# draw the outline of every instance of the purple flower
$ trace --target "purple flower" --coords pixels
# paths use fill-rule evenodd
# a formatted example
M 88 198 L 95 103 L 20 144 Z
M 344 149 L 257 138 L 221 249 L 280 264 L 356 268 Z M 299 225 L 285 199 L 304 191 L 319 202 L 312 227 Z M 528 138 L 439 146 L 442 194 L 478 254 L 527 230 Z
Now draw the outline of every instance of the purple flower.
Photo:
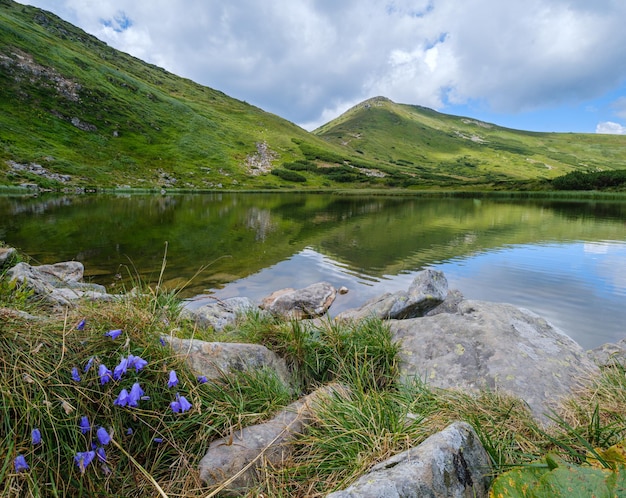
M 30 468 L 26 461 L 25 457 L 21 454 L 16 456 L 14 460 L 14 467 L 16 472 L 28 471 Z
M 111 438 L 109 434 L 104 427 L 100 427 L 97 431 L 96 435 L 99 442 L 102 446 L 106 446 L 111 440 Z
M 126 373 L 128 366 L 128 359 L 126 358 L 122 358 L 119 364 L 114 368 L 113 377 L 116 380 L 120 380 L 122 376 Z
M 197 379 L 198 383 L 203 384 L 207 382 L 208 382 L 207 377 L 203 375 L 202 376 L 198 376 Z
M 122 407 L 126 406 L 128 404 L 129 394 L 127 390 L 126 389 L 122 389 L 117 398 L 114 402 L 114 406 L 115 405 Z
M 101 385 L 103 385 L 109 382 L 113 378 L 113 374 L 110 369 L 109 369 L 103 364 L 99 364 L 98 374 L 100 378 Z
M 94 359 L 93 355 L 88 361 L 85 366 L 84 369 L 84 373 L 87 373 L 93 364 L 94 360 Z
M 115 330 L 111 330 L 106 333 L 105 332 L 105 336 L 112 338 L 110 339 L 115 339 L 119 337 L 122 333 L 122 331 L 121 329 L 117 329 Z
M 105 450 L 103 447 L 99 447 L 95 450 L 97 458 L 101 461 L 101 462 L 106 463 L 106 455 Z
M 76 464 L 79 468 L 82 474 L 84 473 L 86 468 L 96 456 L 96 452 L 92 450 L 93 451 L 79 452 L 75 455 L 74 460 Z
M 31 434 L 32 445 L 36 445 L 40 444 L 42 440 L 40 430 L 37 428 L 33 428 Z
M 85 318 L 84 320 L 83 318 L 76 326 L 76 330 L 82 331 L 84 329 L 86 322 Z
M 71 372 L 71 376 L 74 381 L 79 382 L 81 381 L 81 377 L 80 377 L 78 368 L 77 367 L 73 367 Z
M 173 370 L 169 372 L 168 388 L 170 388 L 175 387 L 178 383 L 178 379 L 175 371 Z
M 135 356 L 131 354 L 130 356 L 129 354 L 127 368 L 131 369 L 134 365 L 136 372 L 138 372 L 145 367 L 148 363 L 147 361 L 138 356 Z
M 159 341 L 162 346 L 166 346 L 166 342 L 164 338 L 160 336 Z
M 90 431 L 91 427 L 87 416 L 82 416 L 80 420 L 79 425 L 81 432 L 84 434 Z
M 163 441 L 163 439 L 159 437 L 155 437 L 154 439 L 153 437 L 153 441 L 158 444 L 162 443 Z
M 140 400 L 144 393 L 139 383 L 134 383 L 131 389 L 130 393 L 128 397 L 128 406 L 133 407 L 138 407 L 138 401 Z
M 176 400 L 170 403 L 170 406 L 173 412 L 178 413 L 183 413 L 187 411 L 192 408 L 191 404 L 184 396 L 180 396 L 178 392 L 176 395 Z
M 131 435 L 133 434 L 133 429 L 129 427 L 126 431 L 126 435 L 130 436 Z

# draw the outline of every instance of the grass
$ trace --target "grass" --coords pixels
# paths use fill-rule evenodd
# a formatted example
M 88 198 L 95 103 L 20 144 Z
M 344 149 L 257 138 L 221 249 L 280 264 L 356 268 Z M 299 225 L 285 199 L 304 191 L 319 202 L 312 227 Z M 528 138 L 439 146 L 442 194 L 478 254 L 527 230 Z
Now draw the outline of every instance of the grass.
M 241 316 L 237 324 L 219 333 L 199 330 L 178 317 L 176 293 L 164 293 L 158 286 L 106 303 L 85 302 L 62 312 L 55 312 L 29 294 L 0 279 L 0 496 L 208 496 L 214 491 L 198 480 L 198 463 L 212 439 L 226 437 L 242 427 L 264 421 L 290 402 L 322 385 L 337 381 L 346 387 L 317 405 L 312 426 L 293 442 L 293 454 L 282 468 L 265 467 L 258 487 L 250 491 L 249 497 L 323 496 L 350 483 L 372 465 L 413 446 L 457 420 L 467 421 L 475 428 L 492 461 L 494 476 L 514 466 L 528 465 L 550 452 L 576 464 L 584 464 L 589 451 L 605 449 L 626 438 L 626 369 L 619 364 L 607 367 L 591 385 L 563 403 L 550 428 L 537 427 L 524 403 L 499 392 L 471 392 L 432 388 L 418 379 L 402 386 L 396 382 L 398 345 L 394 343 L 384 322 L 371 319 L 347 326 L 324 320 L 312 323 L 283 320 L 256 312 Z M 159 341 L 165 335 L 213 340 L 263 343 L 286 359 L 294 379 L 293 386 L 284 386 L 271 371 L 232 374 L 201 384 L 185 362 Z M 119 380 L 101 384 L 100 363 L 112 369 L 131 354 L 148 362 L 140 371 L 130 368 Z M 114 404 L 122 388 L 129 389 L 138 382 L 149 398 L 138 400 L 138 407 L 121 407 Z M 90 451 L 94 442 L 106 451 L 106 463 L 95 459 L 82 471 L 75 461 L 76 454 Z M 177 392 L 191 403 L 191 410 L 176 414 L 169 408 Z M 17 473 L 13 460 L 21 454 L 31 469 Z M 95 433 L 102 426 L 113 440 L 101 446 Z M 39 429 L 43 442 L 31 445 L 32 429 Z M 169 372 L 176 371 L 179 385 L 168 388 Z M 82 417 L 87 417 L 91 427 L 85 434 L 78 428 Z M 112 330 L 122 330 L 117 339 L 105 335 Z M 41 319 L 26 318 L 15 311 L 25 311 Z M 72 380 L 72 369 L 77 368 L 81 381 Z M 93 357 L 91 369 L 84 370 Z

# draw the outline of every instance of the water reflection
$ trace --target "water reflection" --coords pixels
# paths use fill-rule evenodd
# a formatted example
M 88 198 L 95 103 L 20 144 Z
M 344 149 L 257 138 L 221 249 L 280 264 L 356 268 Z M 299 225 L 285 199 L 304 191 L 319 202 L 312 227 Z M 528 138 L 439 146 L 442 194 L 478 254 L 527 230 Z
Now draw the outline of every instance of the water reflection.
M 158 278 L 167 243 L 166 285 L 178 286 L 206 267 L 184 290 L 186 298 L 213 291 L 219 296 L 242 295 L 257 299 L 280 287 L 299 287 L 322 280 L 351 289 L 333 305 L 333 313 L 358 305 L 382 292 L 408 288 L 415 272 L 427 267 L 443 268 L 451 283 L 470 298 L 512 302 L 546 316 L 587 347 L 622 337 L 625 312 L 619 309 L 624 300 L 626 220 L 626 202 L 469 199 L 402 197 L 365 197 L 293 194 L 224 194 L 148 196 L 69 196 L 30 198 L 0 197 L 0 239 L 24 251 L 43 264 L 72 259 L 84 262 L 89 278 L 112 289 L 120 286 L 114 275 L 122 274 L 122 285 L 137 277 L 153 282 Z

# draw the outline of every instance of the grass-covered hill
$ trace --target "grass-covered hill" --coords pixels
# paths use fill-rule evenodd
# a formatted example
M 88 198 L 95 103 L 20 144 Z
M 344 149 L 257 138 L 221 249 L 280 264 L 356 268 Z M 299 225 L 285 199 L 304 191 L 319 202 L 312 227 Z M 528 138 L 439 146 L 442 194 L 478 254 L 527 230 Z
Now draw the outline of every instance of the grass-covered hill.
M 358 188 L 410 187 L 545 188 L 550 184 L 544 181 L 571 171 L 593 171 L 626 168 L 626 137 L 585 134 L 551 134 L 516 131 L 465 118 L 441 114 L 422 107 L 396 104 L 384 98 L 367 100 L 312 134 L 277 116 L 122 53 L 50 13 L 8 0 L 0 0 L 0 185 L 34 184 L 46 188 L 131 186 L 135 188 L 226 189 L 247 189 L 293 187 L 315 189 L 339 187 Z

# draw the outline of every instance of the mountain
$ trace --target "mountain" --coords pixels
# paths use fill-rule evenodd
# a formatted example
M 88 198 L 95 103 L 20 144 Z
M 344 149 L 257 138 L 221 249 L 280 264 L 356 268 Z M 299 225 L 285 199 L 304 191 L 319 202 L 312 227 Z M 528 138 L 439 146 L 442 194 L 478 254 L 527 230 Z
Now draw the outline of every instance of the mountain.
M 5 0 L 0 0 L 0 185 L 34 184 L 46 188 L 91 188 L 126 186 L 137 188 L 224 189 L 329 188 L 421 188 L 425 187 L 546 188 L 549 179 L 573 170 L 589 171 L 626 168 L 626 136 L 532 133 L 507 129 L 468 118 L 446 115 L 422 107 L 398 104 L 381 97 L 366 101 L 311 133 L 280 117 L 115 50 L 94 37 L 46 11 Z

